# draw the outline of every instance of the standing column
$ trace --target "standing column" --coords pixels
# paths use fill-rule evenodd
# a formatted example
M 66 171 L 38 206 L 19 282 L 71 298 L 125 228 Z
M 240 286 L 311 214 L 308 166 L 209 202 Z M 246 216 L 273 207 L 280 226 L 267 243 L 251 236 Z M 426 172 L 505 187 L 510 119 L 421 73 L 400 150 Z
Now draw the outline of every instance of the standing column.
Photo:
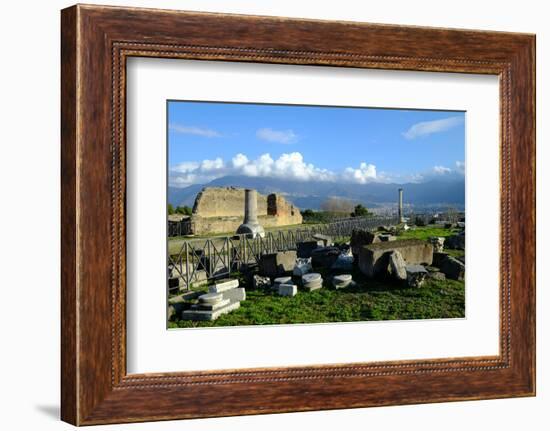
M 244 218 L 243 223 L 238 228 L 236 234 L 244 234 L 251 238 L 262 237 L 266 236 L 264 230 L 258 221 L 257 208 L 257 195 L 256 190 L 252 189 L 245 189 L 244 210 Z
M 403 223 L 404 222 L 403 207 L 403 190 L 404 189 L 400 188 L 398 190 L 398 221 L 399 223 Z
M 245 189 L 245 207 L 244 224 L 258 224 L 257 213 L 257 197 L 256 190 L 252 189 Z

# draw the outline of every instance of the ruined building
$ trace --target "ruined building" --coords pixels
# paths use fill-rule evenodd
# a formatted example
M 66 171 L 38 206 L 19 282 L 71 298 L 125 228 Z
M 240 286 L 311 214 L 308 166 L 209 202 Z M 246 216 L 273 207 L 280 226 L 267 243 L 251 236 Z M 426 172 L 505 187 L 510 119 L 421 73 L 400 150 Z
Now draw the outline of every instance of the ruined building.
M 184 234 L 202 235 L 216 233 L 235 232 L 243 222 L 245 205 L 245 189 L 233 187 L 206 187 L 196 197 L 191 218 L 185 221 Z M 302 224 L 302 217 L 298 208 L 289 202 L 282 196 L 278 194 L 271 194 L 267 196 L 256 193 L 257 205 L 257 219 L 260 225 L 265 228 L 298 224 Z

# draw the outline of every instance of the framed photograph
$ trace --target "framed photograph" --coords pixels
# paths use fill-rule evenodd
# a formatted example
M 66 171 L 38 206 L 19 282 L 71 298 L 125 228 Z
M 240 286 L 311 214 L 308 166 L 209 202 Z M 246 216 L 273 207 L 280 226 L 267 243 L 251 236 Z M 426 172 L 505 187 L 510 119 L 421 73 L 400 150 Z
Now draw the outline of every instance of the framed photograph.
M 527 396 L 535 395 L 535 36 L 522 34 L 80 5 L 62 10 L 62 419 L 76 425 L 99 424 Z

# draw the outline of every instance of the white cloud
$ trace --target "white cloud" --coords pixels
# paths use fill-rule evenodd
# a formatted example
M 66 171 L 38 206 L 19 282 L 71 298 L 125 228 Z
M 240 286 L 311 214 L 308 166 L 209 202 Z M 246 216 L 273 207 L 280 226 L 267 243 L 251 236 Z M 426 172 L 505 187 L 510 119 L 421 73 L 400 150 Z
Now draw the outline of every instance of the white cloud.
M 441 166 L 434 166 L 433 171 L 436 174 L 442 175 L 443 174 L 447 174 L 452 172 L 452 169 L 447 167 Z
M 441 132 L 446 131 L 463 123 L 463 116 L 454 116 L 443 119 L 431 121 L 421 122 L 417 123 L 413 125 L 406 131 L 402 133 L 405 138 L 411 140 L 419 137 Z
M 218 158 L 211 160 L 206 159 L 201 162 L 184 162 L 171 167 L 169 170 L 169 185 L 175 187 L 186 187 L 193 184 L 207 183 L 215 179 L 225 175 L 228 171 L 222 159 L 218 157 Z
M 364 162 L 361 162 L 359 168 L 355 169 L 351 167 L 346 168 L 343 173 L 343 179 L 361 184 L 365 184 L 369 182 L 373 181 L 377 179 L 376 166 L 372 164 L 368 164 Z
M 183 162 L 171 168 L 173 170 L 180 173 L 188 173 L 193 171 L 200 167 L 200 163 L 196 162 Z
M 304 181 L 314 180 L 319 181 L 335 181 L 340 177 L 332 171 L 319 168 L 310 163 L 306 163 L 301 153 L 297 152 L 284 153 L 277 159 L 273 159 L 269 153 L 262 154 L 256 160 L 250 160 L 246 155 L 239 153 L 232 158 L 230 163 L 226 163 L 220 158 L 198 162 L 184 162 L 170 168 L 170 186 L 183 187 L 193 184 L 207 183 L 217 178 L 228 175 L 241 175 L 253 177 L 265 177 L 280 178 Z
M 188 134 L 210 138 L 221 137 L 222 135 L 218 132 L 211 129 L 194 126 L 185 125 L 179 124 L 169 124 L 169 129 L 181 134 Z
M 249 161 L 245 154 L 239 153 L 232 159 L 233 167 L 237 169 L 238 169 L 246 165 Z
M 254 160 L 241 153 L 237 154 L 227 163 L 220 157 L 213 159 L 208 159 L 198 162 L 184 162 L 170 167 L 169 178 L 170 187 L 184 187 L 194 184 L 206 184 L 217 178 L 230 175 L 240 175 L 252 177 L 266 177 L 302 181 L 325 181 L 364 184 L 372 182 L 394 183 L 421 182 L 439 178 L 459 178 L 464 176 L 464 162 L 457 161 L 453 168 L 440 165 L 435 166 L 430 170 L 422 173 L 404 174 L 393 174 L 385 172 L 377 172 L 376 166 L 362 161 L 358 167 L 348 167 L 339 172 L 321 168 L 305 161 L 303 156 L 300 152 L 282 153 L 279 158 L 275 159 L 268 153 L 264 153 Z
M 465 174 L 465 162 L 463 161 L 456 161 L 455 164 L 455 170 L 463 175 Z
M 256 138 L 270 142 L 285 144 L 290 144 L 296 142 L 298 137 L 292 130 L 276 130 L 269 128 L 262 128 L 257 130 L 256 134 Z
M 213 160 L 203 160 L 200 165 L 200 167 L 201 171 L 205 172 L 216 171 L 221 169 L 224 167 L 224 163 L 222 159 L 219 157 Z

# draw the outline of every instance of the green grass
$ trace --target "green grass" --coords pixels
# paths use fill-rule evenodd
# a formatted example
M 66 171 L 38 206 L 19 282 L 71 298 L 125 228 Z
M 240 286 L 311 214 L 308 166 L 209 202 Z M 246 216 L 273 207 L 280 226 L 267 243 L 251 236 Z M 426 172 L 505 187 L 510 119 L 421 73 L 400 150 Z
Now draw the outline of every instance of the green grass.
M 415 227 L 401 233 L 400 232 L 399 239 L 415 239 L 428 240 L 431 236 L 440 237 L 445 237 L 453 235 L 457 233 L 457 230 L 449 229 L 433 225 L 423 227 Z
M 431 236 L 442 237 L 446 237 L 457 234 L 461 229 L 449 229 L 433 225 L 430 225 L 425 227 L 418 227 L 410 229 L 399 234 L 399 239 L 415 239 L 428 240 Z M 464 250 L 456 250 L 444 248 L 444 252 L 456 258 L 464 256 L 465 254 Z
M 324 288 L 313 292 L 299 290 L 298 295 L 292 298 L 278 296 L 275 292 L 247 290 L 247 300 L 242 302 L 240 308 L 211 322 L 198 322 L 179 320 L 169 322 L 169 327 L 174 328 L 259 325 L 301 323 L 345 322 L 447 318 L 457 318 L 464 317 L 464 283 L 452 280 L 438 281 L 428 279 L 421 288 L 406 288 L 387 282 L 367 280 L 359 273 L 353 273 L 354 278 L 359 282 L 356 287 L 338 290 L 328 287 L 326 282 Z

